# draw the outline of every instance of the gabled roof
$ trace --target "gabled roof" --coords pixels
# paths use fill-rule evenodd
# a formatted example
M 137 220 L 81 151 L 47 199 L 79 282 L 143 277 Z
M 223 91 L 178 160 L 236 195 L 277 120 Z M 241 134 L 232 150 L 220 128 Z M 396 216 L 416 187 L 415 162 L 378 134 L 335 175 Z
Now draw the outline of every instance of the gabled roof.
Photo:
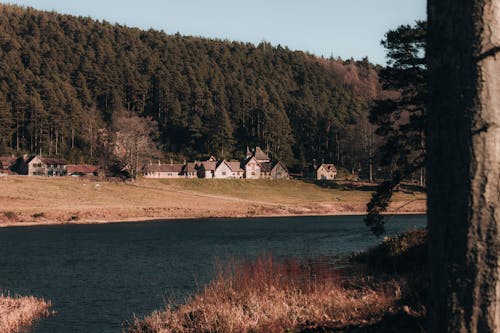
M 234 162 L 226 162 L 226 163 L 233 173 L 234 172 L 242 172 L 244 171 L 241 166 L 241 164 L 240 162 L 236 162 L 232 161 Z
M 188 162 L 184 167 L 182 172 L 185 173 L 196 173 L 197 171 L 197 164 L 192 162 Z
M 254 160 L 257 165 L 258 163 L 259 167 L 261 167 L 261 163 L 253 156 L 251 156 L 247 158 L 243 161 L 243 167 L 247 167 L 245 166 L 252 160 Z
M 337 170 L 334 164 L 330 164 L 325 163 L 321 164 L 318 168 L 319 170 L 319 168 L 323 168 L 325 171 L 330 172 L 336 172 Z
M 182 170 L 184 166 L 183 164 L 151 164 L 146 166 L 146 171 L 149 172 L 157 172 L 155 173 L 162 172 L 167 172 L 180 173 Z
M 29 157 L 26 163 L 30 163 L 34 158 L 38 157 L 42 163 L 43 163 L 46 165 L 66 165 L 68 164 L 66 160 L 62 159 L 47 157 L 43 157 L 36 155 Z
M 77 165 L 71 164 L 67 166 L 67 173 L 70 174 L 89 174 L 94 173 L 97 171 L 99 167 L 94 165 L 81 164 Z
M 288 171 L 288 169 L 284 162 L 280 161 L 276 162 L 273 166 L 272 170 L 274 170 L 278 165 L 282 167 L 287 173 Z
M 215 170 L 217 166 L 217 162 L 213 161 L 205 161 L 200 164 L 204 167 L 205 171 L 215 171 Z
M 269 156 L 265 153 L 264 152 L 258 145 L 255 149 L 254 156 L 258 161 L 268 161 L 270 160 Z

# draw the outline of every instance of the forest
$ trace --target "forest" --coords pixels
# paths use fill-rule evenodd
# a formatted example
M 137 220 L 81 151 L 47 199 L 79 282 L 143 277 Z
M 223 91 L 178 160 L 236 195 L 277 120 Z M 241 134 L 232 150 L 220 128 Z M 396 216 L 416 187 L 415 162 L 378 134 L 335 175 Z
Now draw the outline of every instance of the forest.
M 137 135 L 147 136 L 148 149 L 139 149 L 142 159 L 154 158 L 195 159 L 212 154 L 220 158 L 240 159 L 247 147 L 259 145 L 275 159 L 284 160 L 292 170 L 301 170 L 315 161 L 332 162 L 349 170 L 366 170 L 370 159 L 375 153 L 378 140 L 368 119 L 372 102 L 382 93 L 378 78 L 380 67 L 372 64 L 366 58 L 360 61 L 325 58 L 265 42 L 255 45 L 248 43 L 171 34 L 150 29 L 146 31 L 84 17 L 77 17 L 10 5 L 0 5 L 0 154 L 38 154 L 63 157 L 73 162 L 108 163 L 114 146 L 109 143 L 132 124 L 143 131 Z

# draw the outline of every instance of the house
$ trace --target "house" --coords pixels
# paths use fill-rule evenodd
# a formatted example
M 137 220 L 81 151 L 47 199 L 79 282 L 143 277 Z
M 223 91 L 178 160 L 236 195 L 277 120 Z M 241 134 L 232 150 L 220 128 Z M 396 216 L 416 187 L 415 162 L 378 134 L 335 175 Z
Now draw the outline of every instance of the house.
M 197 162 L 195 163 L 191 162 L 184 165 L 182 170 L 181 175 L 182 176 L 185 178 L 198 178 L 197 172 L 198 174 L 198 169 Z
M 170 164 L 163 164 L 158 160 L 158 164 L 154 164 L 150 163 L 149 165 L 145 166 L 143 174 L 144 178 L 163 178 L 161 179 L 168 178 L 181 178 L 182 176 L 181 174 L 183 170 L 184 164 L 175 164 L 171 162 Z
M 231 178 L 238 179 L 242 179 L 244 176 L 245 171 L 241 166 L 241 162 L 237 161 L 231 161 L 226 163 L 228 164 L 228 165 L 231 170 L 232 176 Z
M 316 179 L 319 180 L 333 180 L 335 179 L 337 174 L 337 170 L 334 164 L 329 164 L 323 163 L 317 168 L 316 173 Z
M 225 160 L 219 162 L 216 169 L 214 174 L 214 178 L 223 179 L 239 179 L 243 178 L 244 174 L 244 170 L 241 167 L 241 163 L 239 162 L 229 162 Z
M 271 179 L 289 179 L 289 174 L 288 170 L 286 166 L 283 161 L 278 161 L 273 167 L 271 171 Z
M 14 166 L 15 163 L 17 158 L 12 156 L 4 156 L 0 157 L 0 173 L 5 173 L 10 174 L 13 166 Z
M 219 179 L 228 179 L 232 178 L 232 173 L 231 169 L 226 160 L 224 160 L 219 162 L 216 169 L 214 174 L 214 178 Z
M 61 159 L 47 157 L 43 157 L 36 155 L 27 159 L 26 163 L 28 167 L 28 176 L 61 176 L 66 174 L 66 167 L 67 163 L 65 160 Z
M 66 166 L 66 175 L 71 176 L 77 177 L 92 176 L 97 176 L 99 167 L 94 165 L 82 164 L 70 164 Z
M 244 164 L 245 168 L 245 178 L 248 179 L 260 179 L 261 177 L 261 166 L 254 156 L 252 156 L 246 160 Z
M 259 162 L 261 169 L 260 178 L 263 179 L 271 179 L 272 162 Z
M 12 167 L 16 160 L 16 157 L 10 156 L 1 156 L 0 159 L 0 169 L 3 170 L 8 170 Z
M 217 162 L 212 160 L 212 156 L 209 160 L 201 162 L 197 167 L 197 174 L 198 178 L 214 178 L 214 174 L 217 167 Z

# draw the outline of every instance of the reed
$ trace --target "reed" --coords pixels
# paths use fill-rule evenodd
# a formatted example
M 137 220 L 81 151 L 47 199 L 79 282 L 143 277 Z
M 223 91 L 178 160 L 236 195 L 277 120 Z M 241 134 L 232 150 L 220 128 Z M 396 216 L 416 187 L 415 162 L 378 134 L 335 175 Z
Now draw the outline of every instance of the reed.
M 52 314 L 50 310 L 51 306 L 51 303 L 42 299 L 30 296 L 28 297 L 12 296 L 0 294 L 0 332 L 5 333 L 10 333 L 19 332 L 32 324 L 37 319 L 50 316 Z
M 209 332 L 229 333 L 264 332 L 293 332 L 314 322 L 321 323 L 326 322 L 341 326 L 380 314 L 396 301 L 399 295 L 395 286 L 380 285 L 376 287 L 363 283 L 344 283 L 337 271 L 327 270 L 317 270 L 312 266 L 301 265 L 294 261 L 277 262 L 272 256 L 263 256 L 252 262 L 242 262 L 230 261 L 223 265 L 219 264 L 216 278 L 183 304 L 167 304 L 164 309 L 156 311 L 142 319 L 135 318 L 126 330 L 133 333 L 172 332 L 180 333 Z

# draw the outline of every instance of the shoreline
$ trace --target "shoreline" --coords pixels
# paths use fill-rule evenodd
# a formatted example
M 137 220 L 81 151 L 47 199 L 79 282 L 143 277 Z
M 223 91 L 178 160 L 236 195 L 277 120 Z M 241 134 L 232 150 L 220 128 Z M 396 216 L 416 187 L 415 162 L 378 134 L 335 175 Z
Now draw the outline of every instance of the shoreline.
M 153 218 L 144 216 L 145 217 L 139 217 L 127 218 L 120 220 L 87 220 L 69 221 L 47 220 L 43 221 L 11 222 L 0 222 L 0 228 L 22 227 L 45 226 L 74 225 L 102 225 L 124 223 L 143 223 L 166 222 L 180 221 L 197 220 L 207 220 L 230 219 L 240 220 L 245 219 L 276 218 L 293 217 L 293 218 L 302 217 L 326 217 L 330 216 L 334 217 L 339 216 L 362 216 L 366 215 L 366 212 L 338 212 L 334 213 L 302 214 L 277 214 L 263 215 L 241 216 L 212 216 L 208 217 L 204 216 L 183 216 L 177 217 L 173 216 L 169 216 Z M 388 216 L 395 215 L 399 216 L 406 215 L 425 215 L 428 213 L 424 211 L 417 211 L 413 212 L 409 211 L 401 212 L 389 212 L 391 211 L 381 214 Z

